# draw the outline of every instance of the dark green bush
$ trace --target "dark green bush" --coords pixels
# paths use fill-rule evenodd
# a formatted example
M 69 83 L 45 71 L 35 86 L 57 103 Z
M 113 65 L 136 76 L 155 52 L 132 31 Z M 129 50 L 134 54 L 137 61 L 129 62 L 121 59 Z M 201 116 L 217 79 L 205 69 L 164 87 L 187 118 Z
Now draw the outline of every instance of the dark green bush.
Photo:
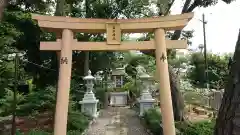
M 49 133 L 39 130 L 34 130 L 30 131 L 27 135 L 51 135 Z
M 32 112 L 36 112 L 40 113 L 46 111 L 52 111 L 55 105 L 55 88 L 53 87 L 48 87 L 46 90 L 36 91 L 31 92 L 29 95 L 27 95 L 24 101 L 17 110 L 17 115 L 26 116 L 31 115 L 36 116 L 32 114 L 34 113 Z M 77 106 L 78 102 L 72 100 L 72 96 L 70 96 L 69 109 L 68 117 L 68 121 L 67 130 L 69 131 L 68 135 L 78 135 L 84 131 L 88 126 L 91 117 L 88 116 L 78 111 L 78 107 Z M 33 130 L 26 135 L 49 135 L 51 134 L 47 134 L 47 132 Z
M 25 135 L 49 135 L 51 134 L 40 130 L 34 130 L 36 129 L 30 131 L 26 134 Z M 25 134 L 21 133 L 18 131 L 17 130 L 16 135 L 23 135 Z
M 191 124 L 186 122 L 176 122 L 175 124 L 177 133 L 178 133 L 181 135 L 212 135 L 213 133 L 213 129 L 215 124 L 214 120 L 208 120 L 204 121 L 203 121 L 192 123 Z M 147 127 L 153 134 L 154 135 L 161 135 L 163 134 L 163 130 L 161 126 L 162 117 L 160 112 L 159 109 L 160 108 L 152 108 L 154 109 L 150 109 L 146 112 L 145 112 L 143 117 Z
M 105 88 L 97 87 L 95 89 L 95 96 L 99 101 L 98 105 L 98 109 L 102 109 L 105 101 Z
M 5 97 L 0 98 L 0 116 L 3 117 L 8 116 L 12 114 L 13 96 L 14 95 L 13 91 L 12 91 L 8 89 L 4 91 L 6 92 L 4 96 Z M 17 93 L 16 96 L 16 106 L 17 110 L 20 106 L 19 104 L 26 99 L 23 98 L 25 98 L 24 95 Z
M 71 130 L 82 132 L 88 127 L 89 122 L 91 118 L 90 117 L 79 112 L 69 112 L 68 117 L 68 123 L 67 127 L 68 131 L 73 131 Z
M 67 134 L 68 135 L 81 135 L 83 133 L 81 131 L 77 130 L 70 130 L 72 131 L 68 131 Z
M 179 129 L 183 135 L 211 135 L 213 134 L 215 122 L 211 121 L 199 121 L 201 122 L 197 122 L 180 129 Z
M 159 110 L 161 109 L 158 108 L 152 108 L 154 109 L 149 109 L 149 110 L 145 112 L 143 117 L 147 127 L 154 135 L 161 135 L 162 133 L 162 127 L 160 126 L 162 118 L 161 114 Z
M 133 92 L 134 96 L 139 97 L 140 95 L 141 90 L 140 85 L 141 87 L 141 82 L 138 80 L 130 80 L 130 81 L 124 84 L 123 88 L 125 91 L 129 91 Z
M 25 135 L 50 135 L 52 134 L 39 130 L 32 130 L 26 134 Z M 81 131 L 75 130 L 70 130 L 72 131 L 68 131 L 67 134 L 68 135 L 80 135 L 83 133 Z M 23 135 L 25 134 L 21 133 L 18 131 L 17 130 L 16 135 Z
M 67 128 L 68 132 L 67 135 L 81 135 L 82 132 L 88 127 L 90 119 L 91 119 L 91 117 L 83 114 L 79 112 L 71 112 L 73 111 L 69 112 L 68 117 L 68 123 Z M 25 135 L 51 135 L 50 133 L 43 131 L 39 130 L 35 130 L 35 129 L 30 131 Z M 16 135 L 24 135 L 18 131 L 17 131 Z
M 43 112 L 47 110 L 52 110 L 55 106 L 55 94 L 56 88 L 51 86 L 50 86 L 43 90 L 36 90 L 32 92 L 25 97 L 24 101 L 22 101 L 17 109 L 16 115 L 17 114 L 19 116 L 26 116 L 32 114 L 34 111 Z

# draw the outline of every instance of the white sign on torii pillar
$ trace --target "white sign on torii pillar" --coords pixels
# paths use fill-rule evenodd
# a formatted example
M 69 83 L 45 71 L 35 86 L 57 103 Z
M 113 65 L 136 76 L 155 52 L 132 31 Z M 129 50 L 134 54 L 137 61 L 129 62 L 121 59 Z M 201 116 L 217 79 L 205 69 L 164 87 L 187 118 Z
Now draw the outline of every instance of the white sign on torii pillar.
M 60 51 L 60 65 L 59 72 L 58 89 L 56 106 L 54 130 L 54 135 L 66 135 L 67 129 L 67 119 L 68 111 L 69 93 L 71 76 L 72 62 L 72 50 L 89 51 L 103 51 L 138 50 L 155 50 L 157 68 L 160 84 L 160 100 L 162 117 L 163 127 L 163 131 L 165 135 L 175 135 L 175 128 L 172 104 L 167 58 L 166 49 L 182 49 L 187 47 L 187 42 L 179 40 L 165 40 L 165 31 L 170 30 L 179 30 L 184 28 L 193 16 L 193 13 L 188 13 L 185 14 L 151 18 L 133 19 L 118 19 L 114 20 L 106 19 L 89 19 L 75 18 L 51 16 L 35 15 L 33 13 L 32 18 L 38 21 L 39 26 L 46 31 L 55 32 L 61 35 L 61 39 L 59 39 L 55 42 L 40 42 L 40 50 L 56 51 Z M 74 32 L 87 33 L 107 33 L 107 42 L 78 42 L 74 38 Z M 130 41 L 126 42 L 121 42 L 121 37 L 122 33 L 142 33 L 145 32 L 154 32 L 155 37 L 154 40 L 137 42 Z

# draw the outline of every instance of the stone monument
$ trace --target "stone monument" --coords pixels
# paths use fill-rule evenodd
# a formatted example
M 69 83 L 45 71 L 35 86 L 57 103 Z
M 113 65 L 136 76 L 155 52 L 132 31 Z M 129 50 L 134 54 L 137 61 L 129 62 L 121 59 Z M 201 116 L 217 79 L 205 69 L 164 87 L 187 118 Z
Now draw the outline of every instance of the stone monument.
M 88 74 L 88 76 L 86 76 L 83 78 L 86 82 L 87 91 L 86 92 L 84 95 L 84 98 L 79 102 L 81 105 L 81 111 L 88 114 L 93 117 L 96 118 L 98 115 L 97 109 L 97 105 L 99 101 L 100 100 L 96 99 L 95 94 L 93 92 L 94 80 L 96 79 L 91 75 L 91 71 L 89 69 Z

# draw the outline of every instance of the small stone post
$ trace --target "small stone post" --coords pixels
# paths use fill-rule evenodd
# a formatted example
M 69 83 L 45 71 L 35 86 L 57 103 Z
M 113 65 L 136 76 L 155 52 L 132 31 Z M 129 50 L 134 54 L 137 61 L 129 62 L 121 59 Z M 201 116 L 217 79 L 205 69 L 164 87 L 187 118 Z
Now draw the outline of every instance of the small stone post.
M 151 108 L 153 108 L 153 105 L 155 101 L 155 99 L 153 99 L 150 92 L 149 93 L 149 88 L 151 84 L 152 80 L 152 77 L 145 73 L 142 73 L 140 76 L 141 82 L 142 80 L 143 88 L 141 94 L 141 96 L 139 100 L 140 106 L 140 111 L 139 115 L 142 116 L 143 116 L 144 112 Z
M 99 72 L 97 72 L 95 76 L 95 81 L 96 87 L 100 88 L 98 87 L 103 88 L 103 83 L 102 79 L 104 78 L 101 77 Z M 94 89 L 95 91 L 93 92 L 96 92 L 96 89 Z
M 99 100 L 97 100 L 93 92 L 94 80 L 96 79 L 91 75 L 91 71 L 89 69 L 88 74 L 88 76 L 86 76 L 83 78 L 86 82 L 87 91 L 86 92 L 84 95 L 84 98 L 78 103 L 82 104 L 81 109 L 82 112 L 86 113 L 95 118 L 98 116 L 97 109 L 97 102 L 98 104 Z
M 212 102 L 210 103 L 212 103 L 211 106 L 215 111 L 218 111 L 221 105 L 221 101 L 223 96 L 223 92 L 221 91 L 215 91 L 217 90 L 213 91 L 213 93 Z
M 102 85 L 102 77 L 101 77 L 99 72 L 97 72 L 95 78 L 96 84 L 100 86 Z

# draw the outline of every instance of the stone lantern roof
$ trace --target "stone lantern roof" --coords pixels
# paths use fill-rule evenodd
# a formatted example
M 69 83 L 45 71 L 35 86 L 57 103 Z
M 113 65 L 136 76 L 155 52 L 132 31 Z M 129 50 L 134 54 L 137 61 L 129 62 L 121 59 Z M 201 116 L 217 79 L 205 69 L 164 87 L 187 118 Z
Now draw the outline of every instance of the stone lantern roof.
M 125 68 L 116 68 L 116 69 L 112 71 L 112 76 L 124 76 L 126 72 L 125 73 Z
M 89 74 L 82 79 L 84 80 L 94 80 L 95 78 L 91 75 L 91 71 L 89 69 L 88 73 Z
M 140 79 L 145 80 L 154 80 L 154 77 L 149 75 L 146 73 L 142 73 L 139 77 Z

